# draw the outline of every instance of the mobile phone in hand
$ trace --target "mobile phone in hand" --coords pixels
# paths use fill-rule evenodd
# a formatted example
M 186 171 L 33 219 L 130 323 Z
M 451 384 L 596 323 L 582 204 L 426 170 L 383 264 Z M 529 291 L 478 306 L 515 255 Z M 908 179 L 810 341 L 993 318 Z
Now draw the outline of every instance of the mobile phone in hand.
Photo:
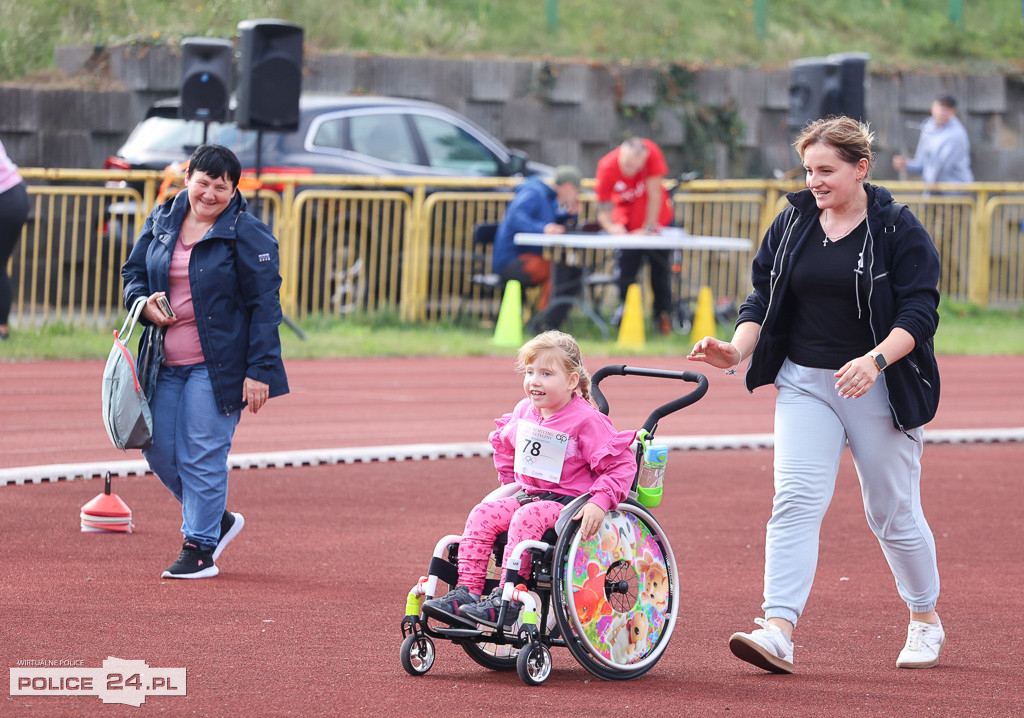
M 175 314 L 166 295 L 157 298 L 157 303 L 160 310 L 169 318 L 175 318 Z

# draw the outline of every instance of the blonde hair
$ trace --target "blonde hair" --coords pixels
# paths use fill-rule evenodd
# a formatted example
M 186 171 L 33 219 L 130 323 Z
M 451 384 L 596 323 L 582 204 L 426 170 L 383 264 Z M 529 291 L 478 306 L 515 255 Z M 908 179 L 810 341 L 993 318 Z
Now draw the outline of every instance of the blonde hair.
M 875 154 L 872 149 L 874 134 L 866 124 L 845 116 L 833 116 L 815 121 L 804 128 L 793 144 L 802 161 L 807 148 L 815 144 L 823 144 L 834 149 L 841 160 L 855 165 L 862 159 L 868 159 L 868 175 L 875 160 Z
M 549 352 L 558 353 L 558 363 L 568 376 L 575 372 L 580 378 L 576 390 L 586 401 L 592 402 L 590 391 L 591 382 L 589 374 L 583 366 L 581 350 L 574 338 L 570 335 L 557 330 L 550 330 L 538 335 L 524 344 L 518 351 L 516 365 L 517 371 L 524 371 L 527 366 L 535 361 L 539 355 Z

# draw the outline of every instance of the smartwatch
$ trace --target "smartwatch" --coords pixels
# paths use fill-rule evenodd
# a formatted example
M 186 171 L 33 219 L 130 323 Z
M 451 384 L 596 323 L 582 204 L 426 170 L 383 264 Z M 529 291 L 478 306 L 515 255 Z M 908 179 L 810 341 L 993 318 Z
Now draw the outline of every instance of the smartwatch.
M 873 360 L 880 373 L 886 368 L 887 362 L 883 355 L 879 352 L 874 351 L 869 353 L 869 355 Z

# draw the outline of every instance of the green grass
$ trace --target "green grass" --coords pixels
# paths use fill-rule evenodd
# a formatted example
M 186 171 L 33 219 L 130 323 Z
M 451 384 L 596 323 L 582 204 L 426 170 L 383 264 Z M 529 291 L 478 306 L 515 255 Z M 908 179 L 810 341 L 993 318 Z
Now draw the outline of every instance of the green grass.
M 1020 4 L 1001 0 L 977 0 L 963 4 L 962 24 L 951 21 L 950 4 L 925 0 L 867 0 L 858 4 L 833 0 L 793 0 L 783 3 L 760 0 L 652 0 L 639 4 L 586 0 L 546 0 L 528 3 L 481 0 L 313 0 L 217 0 L 213 2 L 174 3 L 163 0 L 133 0 L 127 3 L 110 0 L 0 0 L 4 21 L 0 28 L 0 80 L 16 79 L 51 66 L 55 46 L 176 43 L 188 36 L 234 38 L 238 21 L 254 18 L 281 18 L 303 27 L 309 51 L 459 57 L 496 57 L 588 60 L 608 62 L 784 67 L 794 58 L 852 51 L 869 53 L 874 69 L 936 69 L 936 65 L 977 70 L 1020 69 L 1024 50 Z M 754 18 L 759 7 L 765 10 L 764 32 L 758 33 Z
M 476 326 L 460 326 L 452 324 L 420 325 L 402 325 L 392 316 L 331 321 L 316 319 L 301 322 L 299 327 L 305 336 L 304 340 L 284 324 L 280 327 L 285 359 L 363 357 L 512 355 L 516 347 L 495 346 L 492 329 Z M 984 355 L 1024 355 L 1024 307 L 1013 310 L 993 310 L 966 304 L 943 301 L 940 307 L 941 322 L 936 338 L 936 349 L 939 354 Z M 0 361 L 55 359 L 105 359 L 111 345 L 111 330 L 93 330 L 54 326 L 46 328 L 27 330 L 12 329 L 10 340 L 0 343 Z M 604 341 L 595 327 L 582 318 L 572 317 L 563 329 L 576 336 L 586 356 L 682 356 L 690 350 L 689 338 L 682 336 L 663 337 L 649 333 L 643 350 L 626 349 L 617 345 L 615 333 Z M 719 326 L 717 336 L 724 338 L 731 336 L 731 328 Z

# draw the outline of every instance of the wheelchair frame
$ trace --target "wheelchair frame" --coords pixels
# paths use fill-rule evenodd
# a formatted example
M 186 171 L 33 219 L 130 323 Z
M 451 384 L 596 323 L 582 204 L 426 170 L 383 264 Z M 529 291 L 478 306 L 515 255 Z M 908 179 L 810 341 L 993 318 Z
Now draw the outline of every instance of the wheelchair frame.
M 654 435 L 660 419 L 700 400 L 708 390 L 707 378 L 698 373 L 612 365 L 600 369 L 592 376 L 592 394 L 599 409 L 607 415 L 609 406 L 598 385 L 609 374 L 677 379 L 698 385 L 688 393 L 655 409 L 646 419 L 636 447 L 637 469 L 628 498 L 606 514 L 605 529 L 592 538 L 583 540 L 572 518 L 589 498 L 589 493 L 576 498 L 561 511 L 555 527 L 538 540 L 524 541 L 515 547 L 504 576 L 496 576 L 508 535 L 500 534 L 493 548 L 484 594 L 502 585 L 502 602 L 494 629 L 464 619 L 460 624 L 431 625 L 421 609 L 424 601 L 436 596 L 438 580 L 454 587 L 458 581 L 457 552 L 461 535 L 446 535 L 435 546 L 426 577 L 421 577 L 409 594 L 401 626 L 403 635 L 400 657 L 404 669 L 412 676 L 425 675 L 435 660 L 434 639 L 446 639 L 461 646 L 476 663 L 493 670 L 515 670 L 527 685 L 542 685 L 552 671 L 550 647 L 565 647 L 587 671 L 604 680 L 628 680 L 641 676 L 657 663 L 669 643 L 678 614 L 677 566 L 668 538 L 648 508 L 636 501 L 637 483 L 645 445 Z M 524 604 L 518 623 L 509 630 L 502 629 L 510 601 Z M 511 494 L 520 487 L 511 483 L 492 492 L 483 501 Z M 524 559 L 532 562 L 531 578 L 525 582 L 518 573 Z

